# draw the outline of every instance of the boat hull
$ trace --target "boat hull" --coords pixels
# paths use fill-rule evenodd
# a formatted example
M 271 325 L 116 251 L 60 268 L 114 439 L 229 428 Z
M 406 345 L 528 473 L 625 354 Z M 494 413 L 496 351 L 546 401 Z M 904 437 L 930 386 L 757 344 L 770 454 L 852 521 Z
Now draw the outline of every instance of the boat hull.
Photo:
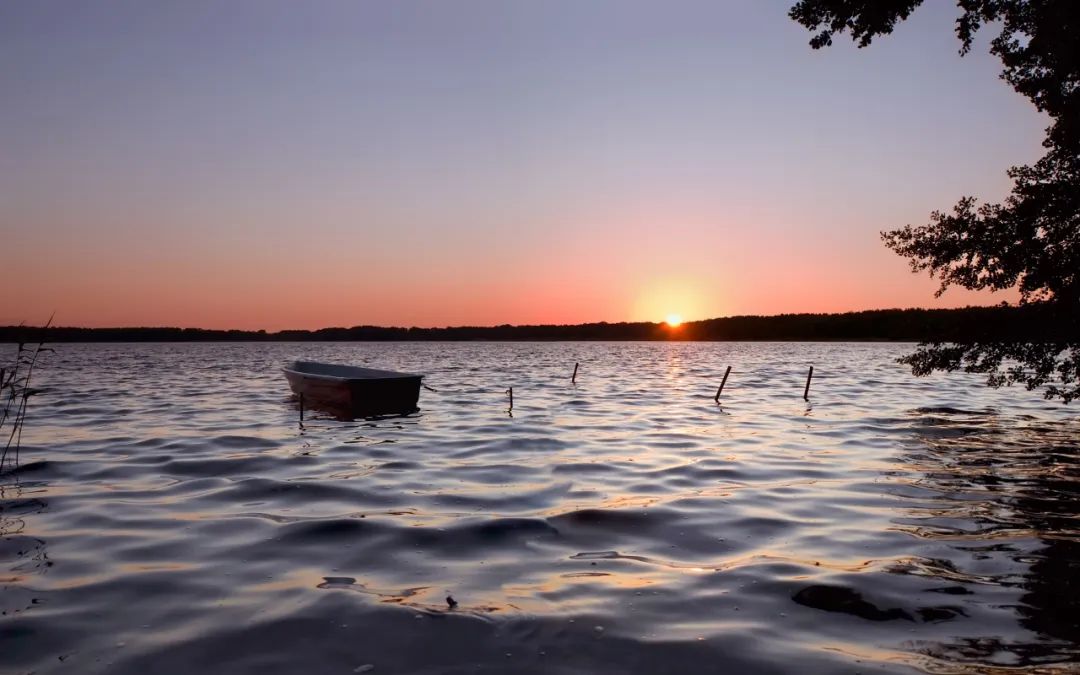
M 301 398 L 304 406 L 325 410 L 339 417 L 365 417 L 408 414 L 417 411 L 422 376 L 403 373 L 389 373 L 365 377 L 337 377 L 305 372 L 294 368 L 285 368 L 284 373 L 293 392 Z

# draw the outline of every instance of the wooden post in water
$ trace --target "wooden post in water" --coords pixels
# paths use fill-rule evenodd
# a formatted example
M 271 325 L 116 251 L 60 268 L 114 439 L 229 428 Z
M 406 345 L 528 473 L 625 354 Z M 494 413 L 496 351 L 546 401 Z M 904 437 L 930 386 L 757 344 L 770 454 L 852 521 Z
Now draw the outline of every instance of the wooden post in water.
M 808 401 L 808 394 L 814 370 L 812 364 L 809 368 L 808 374 L 804 391 L 804 400 Z
M 508 411 L 512 411 L 513 407 L 513 390 L 511 386 L 507 391 L 507 394 L 509 398 L 509 406 Z
M 714 400 L 719 404 L 719 398 L 725 385 L 729 375 L 731 371 L 731 366 L 728 366 L 725 372 L 720 385 L 715 395 Z
M 304 420 L 304 397 L 303 393 L 299 393 L 299 398 L 300 424 L 302 424 Z
M 575 365 L 572 377 L 572 383 L 576 383 L 576 376 L 578 371 L 579 363 L 575 362 Z

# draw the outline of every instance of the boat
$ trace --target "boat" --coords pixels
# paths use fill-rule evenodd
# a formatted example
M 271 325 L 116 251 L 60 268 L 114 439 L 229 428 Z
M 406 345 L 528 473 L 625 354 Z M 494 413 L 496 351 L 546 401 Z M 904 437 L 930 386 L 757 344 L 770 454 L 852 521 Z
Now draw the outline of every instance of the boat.
M 407 414 L 417 411 L 422 375 L 354 366 L 304 361 L 295 361 L 282 369 L 292 390 L 300 399 L 301 405 L 324 409 L 340 417 L 364 417 Z

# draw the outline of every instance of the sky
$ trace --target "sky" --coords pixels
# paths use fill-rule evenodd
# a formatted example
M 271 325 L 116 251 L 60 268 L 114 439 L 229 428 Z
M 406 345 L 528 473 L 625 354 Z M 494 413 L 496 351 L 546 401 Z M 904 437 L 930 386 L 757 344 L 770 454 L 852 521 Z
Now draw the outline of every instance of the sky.
M 959 57 L 951 2 L 927 3 L 889 36 L 860 51 L 845 37 L 823 51 L 809 48 L 810 33 L 785 16 L 792 0 L 563 0 L 295 1 L 290 0 L 35 2 L 0 3 L 0 285 L 0 324 L 40 323 L 54 313 L 58 325 L 277 329 L 364 325 L 428 326 L 659 320 L 674 312 L 687 320 L 733 315 L 991 304 L 1012 297 L 951 290 L 935 300 L 936 283 L 882 246 L 879 231 L 927 222 L 931 211 L 949 209 L 963 194 L 998 202 L 1010 191 L 1006 168 L 1038 159 L 1046 120 L 999 78 L 1000 64 L 986 52 L 987 34 L 968 56 Z

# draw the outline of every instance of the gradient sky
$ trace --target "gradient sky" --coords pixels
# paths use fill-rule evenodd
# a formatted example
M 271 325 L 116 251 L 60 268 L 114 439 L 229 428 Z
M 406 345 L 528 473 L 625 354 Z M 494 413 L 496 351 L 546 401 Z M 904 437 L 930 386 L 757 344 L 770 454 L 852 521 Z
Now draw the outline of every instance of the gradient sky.
M 642 2 L 635 0 L 300 2 L 281 0 L 79 2 L 32 1 L 0 4 L 0 282 L 5 287 L 0 323 L 41 322 L 54 311 L 59 325 L 163 325 L 274 329 L 366 324 L 437 325 L 657 320 L 674 311 L 689 319 L 736 314 L 986 304 L 1005 298 L 954 291 L 935 301 L 935 284 L 881 245 L 879 230 L 926 222 L 930 210 L 950 208 L 962 194 L 998 201 L 1008 193 L 1007 166 L 1036 160 L 1046 120 L 1003 82 L 983 40 L 970 55 L 958 57 L 950 2 L 928 3 L 891 36 L 862 51 L 844 41 L 819 52 L 808 48 L 809 32 L 785 17 L 792 0 Z

